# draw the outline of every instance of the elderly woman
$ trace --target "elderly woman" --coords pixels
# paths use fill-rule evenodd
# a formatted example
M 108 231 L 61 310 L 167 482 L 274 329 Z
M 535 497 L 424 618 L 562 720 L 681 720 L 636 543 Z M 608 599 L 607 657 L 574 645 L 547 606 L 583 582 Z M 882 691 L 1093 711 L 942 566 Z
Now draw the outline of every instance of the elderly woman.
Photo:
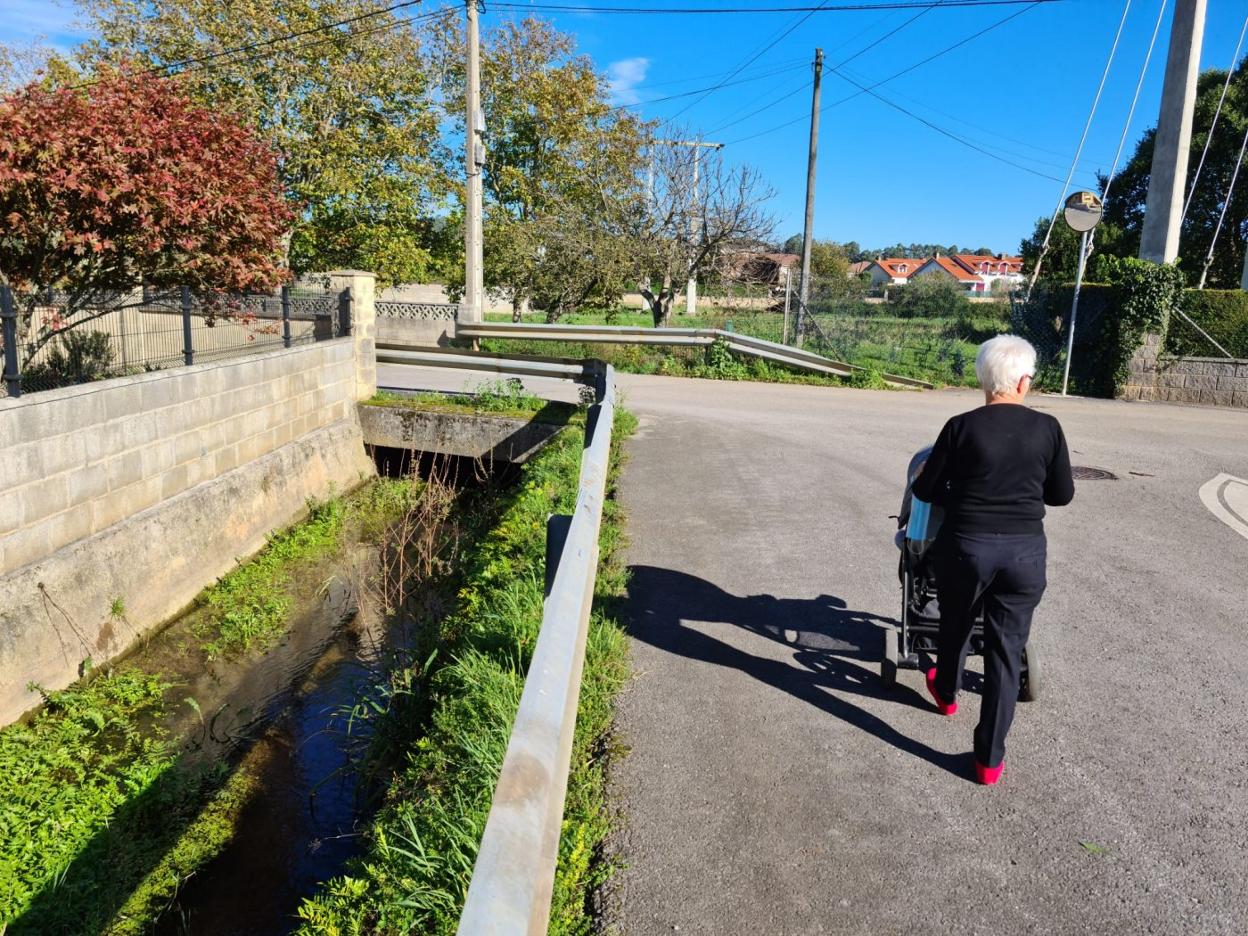
M 976 609 L 982 604 L 984 616 L 984 687 L 980 720 L 973 737 L 977 779 L 983 784 L 995 784 L 1003 771 L 1005 744 L 1019 692 L 1021 660 L 1035 610 L 1046 588 L 1045 505 L 1062 506 L 1072 501 L 1074 490 L 1067 444 L 1057 419 L 1022 406 L 1035 374 L 1036 351 L 1025 339 L 1006 335 L 984 342 L 976 357 L 976 371 L 987 405 L 949 419 L 943 428 L 922 471 L 911 488 L 915 497 L 944 507 L 945 518 L 933 548 L 941 617 L 936 667 L 927 673 L 927 687 L 942 715 L 954 715 Z

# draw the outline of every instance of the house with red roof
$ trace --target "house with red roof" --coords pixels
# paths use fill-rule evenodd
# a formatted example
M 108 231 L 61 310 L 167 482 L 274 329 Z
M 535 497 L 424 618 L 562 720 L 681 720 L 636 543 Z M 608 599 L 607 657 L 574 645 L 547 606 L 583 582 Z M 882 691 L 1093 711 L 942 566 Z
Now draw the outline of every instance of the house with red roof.
M 911 276 L 937 276 L 955 281 L 969 293 L 986 294 L 1000 283 L 1012 287 L 1023 281 L 1022 269 L 1023 261 L 1021 257 L 962 254 L 949 256 L 938 255 L 925 261 Z
M 925 261 L 908 258 L 879 258 L 871 263 L 868 269 L 873 287 L 893 285 L 904 285 L 921 267 Z

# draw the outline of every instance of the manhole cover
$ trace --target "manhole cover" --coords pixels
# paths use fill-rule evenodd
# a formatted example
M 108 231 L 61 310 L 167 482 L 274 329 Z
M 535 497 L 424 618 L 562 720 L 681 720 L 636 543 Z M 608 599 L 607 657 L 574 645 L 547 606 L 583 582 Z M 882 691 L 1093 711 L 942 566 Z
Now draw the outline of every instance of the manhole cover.
M 1108 470 L 1093 467 L 1083 466 L 1072 466 L 1072 473 L 1074 480 L 1092 481 L 1095 480 L 1118 480 L 1117 476 Z

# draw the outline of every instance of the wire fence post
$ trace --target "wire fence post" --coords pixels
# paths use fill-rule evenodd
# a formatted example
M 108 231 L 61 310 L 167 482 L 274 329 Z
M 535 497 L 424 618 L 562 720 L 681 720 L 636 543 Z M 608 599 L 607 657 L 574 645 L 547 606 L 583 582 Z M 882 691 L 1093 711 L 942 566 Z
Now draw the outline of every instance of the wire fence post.
M 181 286 L 181 311 L 183 328 L 184 354 L 184 363 L 188 366 L 193 364 L 193 352 L 191 322 L 191 294 L 188 286 Z
M 347 286 L 339 295 L 339 329 L 341 337 L 349 337 L 352 333 L 352 311 L 353 297 L 351 288 Z
M 3 342 L 3 376 L 9 397 L 19 397 L 21 393 L 21 381 L 17 350 L 17 318 L 10 286 L 0 284 L 0 336 Z
M 281 311 L 283 327 L 283 344 L 286 349 L 292 347 L 292 341 L 290 317 L 290 297 L 289 286 L 284 285 L 281 289 Z

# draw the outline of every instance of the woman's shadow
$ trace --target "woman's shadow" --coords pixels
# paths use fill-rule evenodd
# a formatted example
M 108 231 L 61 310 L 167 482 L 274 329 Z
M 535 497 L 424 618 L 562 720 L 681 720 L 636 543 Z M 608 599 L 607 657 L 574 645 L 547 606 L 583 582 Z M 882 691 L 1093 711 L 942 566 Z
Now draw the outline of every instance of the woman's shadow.
M 872 699 L 932 711 L 931 703 L 917 691 L 902 685 L 886 689 L 870 663 L 878 661 L 882 644 L 881 628 L 898 623 L 890 618 L 849 609 L 844 600 L 826 594 L 814 599 L 779 599 L 770 595 L 736 596 L 703 579 L 667 569 L 639 565 L 631 567 L 628 601 L 630 632 L 637 639 L 673 654 L 738 670 L 810 704 L 879 739 L 962 778 L 967 777 L 967 754 L 946 754 L 901 733 L 884 720 L 847 700 L 846 695 Z M 756 656 L 684 624 L 688 621 L 728 623 L 792 647 L 795 666 L 788 661 Z

